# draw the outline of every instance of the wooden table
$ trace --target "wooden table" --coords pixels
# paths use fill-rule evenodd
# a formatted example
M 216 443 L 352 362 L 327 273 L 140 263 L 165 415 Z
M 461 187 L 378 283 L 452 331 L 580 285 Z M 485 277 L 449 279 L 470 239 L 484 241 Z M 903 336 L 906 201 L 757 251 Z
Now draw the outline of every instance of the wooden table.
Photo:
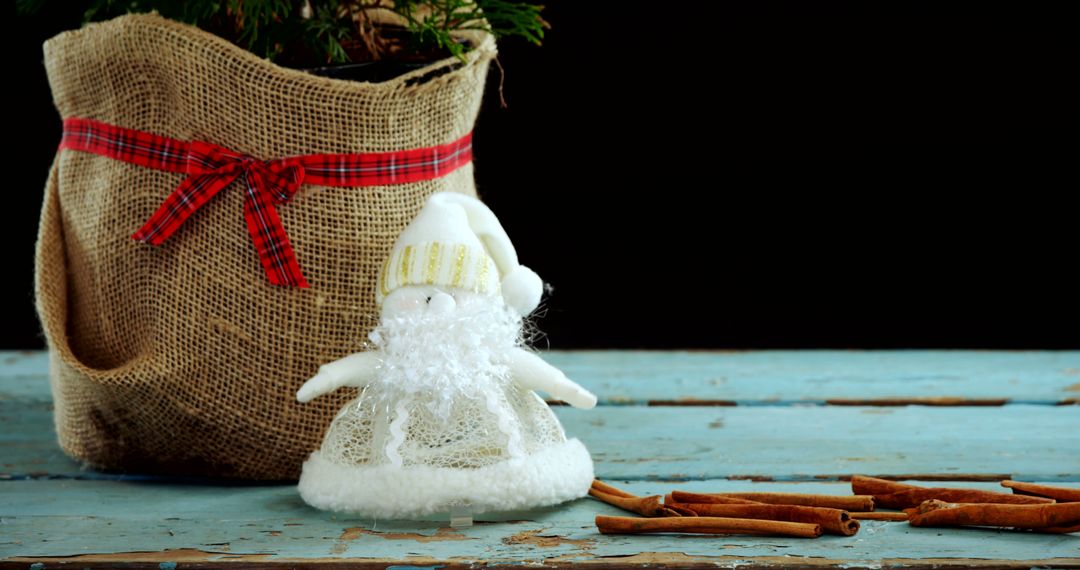
M 993 489 L 1002 478 L 1080 485 L 1080 352 L 873 352 L 851 351 L 773 352 L 609 352 L 553 352 L 545 357 L 599 395 L 602 404 L 592 411 L 556 408 L 568 433 L 582 439 L 594 455 L 597 475 L 639 494 L 661 493 L 674 488 L 698 491 L 782 491 L 851 494 L 845 477 L 858 473 Z M 63 455 L 54 441 L 45 354 L 6 352 L 0 360 L 0 566 L 39 568 L 145 567 L 166 570 L 189 567 L 245 568 L 273 563 L 281 567 L 443 567 L 526 564 L 632 566 L 668 563 L 699 567 L 918 568 L 957 565 L 987 568 L 1080 567 L 1080 535 L 1042 535 L 1016 531 L 913 528 L 904 523 L 866 521 L 856 537 L 825 536 L 814 540 L 736 536 L 601 536 L 592 524 L 595 514 L 622 514 L 589 498 L 547 509 L 480 518 L 473 528 L 449 529 L 446 519 L 404 523 L 345 517 L 308 508 L 291 485 L 222 486 L 204 481 L 105 473 L 85 469 Z

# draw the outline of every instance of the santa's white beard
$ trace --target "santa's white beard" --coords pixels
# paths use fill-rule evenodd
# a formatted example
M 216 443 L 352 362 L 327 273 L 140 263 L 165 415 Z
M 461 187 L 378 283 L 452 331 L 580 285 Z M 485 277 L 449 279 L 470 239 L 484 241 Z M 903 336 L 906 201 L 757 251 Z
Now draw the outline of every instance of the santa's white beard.
M 420 311 L 384 319 L 369 335 L 373 350 L 379 351 L 380 363 L 376 379 L 381 397 L 395 399 L 409 395 L 425 395 L 432 412 L 445 418 L 454 399 L 461 397 L 477 398 L 511 379 L 507 362 L 510 351 L 522 344 L 522 317 L 507 306 L 501 298 L 476 295 L 459 295 L 455 309 L 447 312 Z

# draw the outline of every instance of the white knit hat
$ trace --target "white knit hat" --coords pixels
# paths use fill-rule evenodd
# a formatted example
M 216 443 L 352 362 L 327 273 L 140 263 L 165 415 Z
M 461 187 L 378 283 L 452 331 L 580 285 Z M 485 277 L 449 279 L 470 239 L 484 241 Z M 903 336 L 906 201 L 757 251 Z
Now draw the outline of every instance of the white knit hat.
M 395 289 L 408 285 L 432 285 L 493 295 L 501 293 L 506 303 L 522 315 L 528 315 L 538 306 L 544 285 L 536 272 L 518 263 L 516 250 L 497 218 L 486 205 L 474 198 L 451 192 L 443 192 L 432 195 L 416 218 L 405 228 L 396 241 L 380 273 L 376 296 L 379 305 Z

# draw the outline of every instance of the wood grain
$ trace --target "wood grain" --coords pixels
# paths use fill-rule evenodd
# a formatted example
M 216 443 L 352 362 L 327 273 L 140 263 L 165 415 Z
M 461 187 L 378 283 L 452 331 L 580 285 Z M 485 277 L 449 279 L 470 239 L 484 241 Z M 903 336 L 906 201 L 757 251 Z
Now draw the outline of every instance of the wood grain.
M 1080 351 L 972 351 L 968 350 L 854 351 L 814 350 L 806 351 L 691 352 L 669 351 L 549 351 L 543 357 L 599 396 L 602 405 L 771 405 L 816 404 L 858 402 L 863 404 L 998 405 L 1002 402 L 1052 405 L 1080 399 Z M 0 392 L 39 396 L 48 394 L 46 353 L 39 351 L 0 351 Z
M 0 560 L 15 555 L 55 556 L 191 549 L 206 552 L 204 561 L 223 562 L 234 556 L 262 556 L 264 560 L 374 559 L 407 562 L 413 554 L 439 561 L 493 561 L 536 563 L 550 560 L 616 562 L 613 558 L 648 552 L 710 556 L 767 557 L 798 556 L 876 565 L 887 559 L 951 557 L 1009 561 L 1076 557 L 1080 536 L 912 528 L 903 522 L 863 521 L 860 534 L 852 538 L 826 535 L 813 541 L 772 537 L 740 537 L 600 536 L 593 525 L 595 514 L 622 516 L 624 511 L 587 498 L 560 507 L 476 517 L 480 522 L 472 528 L 450 529 L 446 520 L 431 516 L 427 522 L 374 521 L 317 511 L 302 503 L 292 486 L 225 487 L 213 485 L 166 485 L 144 482 L 46 480 L 0 481 L 0 502 L 4 524 L 0 539 Z M 761 483 L 727 480 L 680 483 L 679 487 L 698 492 L 785 491 L 842 495 L 851 491 L 847 483 Z M 671 488 L 670 483 L 612 481 L 621 488 L 641 496 L 660 494 Z M 990 490 L 1000 487 L 993 483 L 969 483 L 965 485 Z
M 597 476 L 638 496 L 664 494 L 676 488 L 696 492 L 775 492 L 851 494 L 847 479 L 854 473 L 928 481 L 937 486 L 1000 490 L 998 480 L 1010 477 L 1080 489 L 1080 437 L 1080 410 L 1055 404 L 1080 394 L 1080 352 L 779 351 L 738 353 L 684 352 L 583 352 L 547 354 L 546 358 L 597 393 L 602 404 L 589 412 L 561 406 L 555 409 L 570 435 L 580 437 L 594 454 Z M 0 567 L 176 568 L 333 567 L 472 567 L 476 564 L 629 567 L 674 563 L 689 567 L 924 568 L 957 566 L 984 568 L 1080 567 L 1080 535 L 914 528 L 903 522 L 864 520 L 856 538 L 825 536 L 812 541 L 774 537 L 641 536 L 599 535 L 593 517 L 625 513 L 589 498 L 551 508 L 481 517 L 473 528 L 453 529 L 436 516 L 420 522 L 373 521 L 321 512 L 305 506 L 291 485 L 223 485 L 220 481 L 86 470 L 62 454 L 55 442 L 44 353 L 0 352 Z

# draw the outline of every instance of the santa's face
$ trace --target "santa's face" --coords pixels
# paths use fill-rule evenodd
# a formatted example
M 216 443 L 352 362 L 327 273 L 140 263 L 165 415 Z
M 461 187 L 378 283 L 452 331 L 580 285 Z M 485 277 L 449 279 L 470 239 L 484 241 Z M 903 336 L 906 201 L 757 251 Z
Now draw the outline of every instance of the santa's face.
M 446 390 L 450 387 L 481 386 L 484 378 L 503 376 L 505 372 L 505 358 L 521 341 L 522 317 L 506 305 L 501 296 L 430 286 L 406 286 L 395 290 L 383 300 L 380 323 L 369 337 L 375 349 L 381 353 L 381 379 L 406 391 Z
M 383 320 L 421 314 L 430 311 L 436 313 L 447 313 L 456 309 L 456 297 L 460 295 L 468 296 L 476 294 L 432 286 L 406 286 L 397 289 L 387 296 L 383 303 L 380 315 Z

